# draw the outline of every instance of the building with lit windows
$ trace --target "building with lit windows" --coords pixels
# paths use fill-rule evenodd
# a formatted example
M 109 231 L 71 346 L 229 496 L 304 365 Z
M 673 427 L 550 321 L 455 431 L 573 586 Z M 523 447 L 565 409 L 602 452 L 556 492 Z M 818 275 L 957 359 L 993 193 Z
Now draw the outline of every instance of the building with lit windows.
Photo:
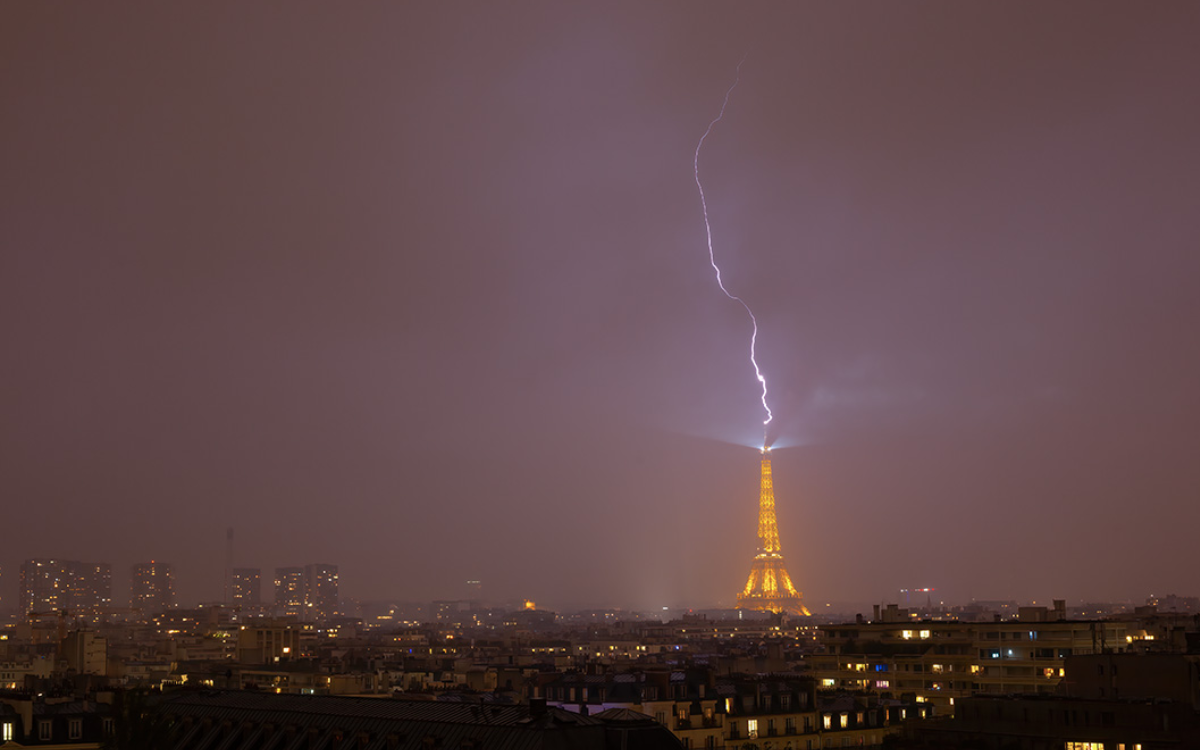
M 1023 607 L 1017 620 L 982 622 L 962 622 L 955 620 L 918 620 L 892 605 L 881 613 L 877 607 L 875 621 L 820 626 L 825 652 L 810 656 L 807 661 L 820 688 L 915 695 L 917 701 L 933 705 L 938 715 L 952 715 L 957 702 L 972 695 L 1053 694 L 1064 675 L 1065 658 L 1075 655 L 1126 650 L 1130 641 L 1146 635 L 1134 622 L 1111 620 L 1081 621 L 1066 620 L 1064 603 L 1056 600 L 1054 608 Z
M 300 654 L 300 639 L 302 627 L 292 622 L 277 622 L 265 621 L 241 627 L 237 637 L 237 661 L 249 664 L 273 664 L 298 658 Z
M 1059 695 L 979 696 L 963 699 L 953 720 L 913 725 L 902 748 L 969 747 L 985 750 L 1040 750 L 1047 747 L 1068 750 L 1147 750 L 1200 747 L 1200 654 L 1170 653 L 1107 653 L 1068 656 Z
M 75 614 L 96 614 L 112 608 L 112 574 L 111 565 L 107 563 L 76 563 L 71 609 Z
M 73 615 L 92 615 L 111 607 L 111 565 L 104 563 L 86 563 L 78 561 L 47 558 L 33 558 L 25 561 L 20 568 L 19 607 L 23 613 L 47 613 L 66 610 Z
M 24 688 L 27 678 L 44 679 L 51 677 L 54 665 L 54 659 L 44 656 L 29 656 L 25 661 L 0 661 L 0 690 L 18 690 Z
M 0 746 L 8 748 L 38 747 L 55 748 L 77 748 L 81 750 L 101 747 L 114 730 L 112 705 L 93 700 L 57 701 L 48 698 L 39 693 L 14 693 L 0 697 Z
M 43 558 L 26 560 L 21 566 L 20 575 L 19 605 L 22 612 L 49 612 L 65 609 L 69 602 L 73 576 L 72 561 Z
M 233 568 L 230 573 L 230 602 L 234 605 L 255 608 L 261 605 L 261 571 L 257 568 Z
M 148 614 L 160 613 L 175 607 L 176 603 L 172 567 L 169 563 L 152 562 L 136 564 L 132 567 L 130 607 Z
M 305 567 L 306 592 L 305 605 L 317 619 L 324 619 L 334 615 L 338 612 L 339 596 L 339 575 L 337 566 L 328 564 L 310 564 Z
M 277 568 L 275 574 L 275 613 L 281 616 L 298 616 L 305 620 L 317 620 L 327 618 L 337 613 L 339 597 L 339 577 L 337 565 L 310 564 L 302 567 L 289 567 Z
M 686 670 L 663 671 L 653 670 L 598 674 L 562 673 L 544 676 L 534 692 L 553 706 L 592 716 L 603 716 L 612 711 L 630 711 L 649 716 L 675 734 L 687 749 L 743 748 L 747 745 L 784 750 L 811 750 L 829 747 L 879 747 L 886 737 L 898 734 L 903 721 L 931 716 L 933 707 L 865 696 L 819 696 L 812 679 L 795 673 L 719 675 L 713 670 L 697 667 Z
M 284 567 L 275 569 L 274 588 L 274 608 L 277 615 L 284 616 L 300 616 L 304 611 L 305 600 L 307 588 L 304 567 Z

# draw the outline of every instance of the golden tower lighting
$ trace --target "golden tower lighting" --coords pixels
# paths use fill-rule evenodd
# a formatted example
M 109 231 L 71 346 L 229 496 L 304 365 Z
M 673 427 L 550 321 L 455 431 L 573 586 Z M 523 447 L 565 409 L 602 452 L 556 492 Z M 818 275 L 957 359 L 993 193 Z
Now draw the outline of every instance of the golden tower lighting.
M 803 603 L 801 593 L 796 590 L 786 569 L 781 551 L 776 516 L 769 448 L 762 448 L 758 530 L 759 550 L 753 562 L 748 581 L 742 592 L 737 595 L 738 608 L 788 613 L 796 615 L 811 615 Z

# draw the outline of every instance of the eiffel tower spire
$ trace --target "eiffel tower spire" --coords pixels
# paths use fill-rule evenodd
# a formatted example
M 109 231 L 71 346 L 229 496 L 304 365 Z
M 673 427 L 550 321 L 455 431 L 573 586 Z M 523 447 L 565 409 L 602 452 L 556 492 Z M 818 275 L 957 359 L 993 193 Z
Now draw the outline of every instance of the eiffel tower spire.
M 769 448 L 762 448 L 762 455 L 758 528 L 759 546 L 746 586 L 736 597 L 739 608 L 809 615 L 810 611 L 804 606 L 801 593 L 793 586 L 782 557 L 777 524 Z

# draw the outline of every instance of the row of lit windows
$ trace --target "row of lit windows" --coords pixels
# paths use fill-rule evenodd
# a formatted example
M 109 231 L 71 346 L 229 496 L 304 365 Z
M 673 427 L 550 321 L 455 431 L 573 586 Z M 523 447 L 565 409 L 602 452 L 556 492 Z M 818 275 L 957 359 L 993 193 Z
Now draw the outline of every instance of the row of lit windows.
M 927 639 L 931 638 L 931 630 L 903 630 L 901 633 L 901 639 L 911 639 L 915 638 L 922 639 Z

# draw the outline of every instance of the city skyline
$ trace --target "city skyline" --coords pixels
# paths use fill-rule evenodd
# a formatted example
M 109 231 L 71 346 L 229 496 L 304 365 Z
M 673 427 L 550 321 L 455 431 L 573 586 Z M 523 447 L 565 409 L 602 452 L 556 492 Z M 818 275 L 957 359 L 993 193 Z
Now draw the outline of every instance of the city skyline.
M 221 601 L 226 567 L 274 568 L 325 559 L 338 566 L 344 597 L 438 600 L 478 579 L 493 598 L 654 606 L 733 603 L 755 551 L 762 408 L 748 361 L 746 313 L 714 289 L 692 156 L 741 65 L 739 83 L 699 157 L 716 253 L 729 289 L 755 306 L 759 362 L 771 384 L 778 438 L 773 453 L 777 521 L 792 579 L 808 603 L 890 600 L 903 588 L 933 586 L 950 598 L 1136 600 L 1158 593 L 1194 594 L 1190 531 L 1200 520 L 1200 341 L 1199 263 L 1200 103 L 1193 91 L 1200 7 L 1069 2 L 977 6 L 914 2 L 898 6 L 605 4 L 336 9 L 302 3 L 285 13 L 226 4 L 188 10 L 11 4 L 0 11 L 2 130 L 0 336 L 6 343 L 0 390 L 0 493 L 22 532 L 0 554 L 6 606 L 24 559 L 58 557 L 111 563 L 116 593 L 135 562 L 170 561 L 179 601 Z M 227 528 L 238 529 L 234 559 L 226 558 Z

